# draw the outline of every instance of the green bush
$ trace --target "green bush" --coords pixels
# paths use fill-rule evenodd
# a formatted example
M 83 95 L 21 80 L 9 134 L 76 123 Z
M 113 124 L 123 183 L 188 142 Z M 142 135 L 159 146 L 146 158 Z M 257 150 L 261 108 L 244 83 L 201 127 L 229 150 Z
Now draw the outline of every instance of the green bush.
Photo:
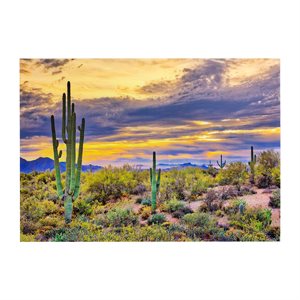
M 154 224 L 161 224 L 165 222 L 166 220 L 166 219 L 165 215 L 161 214 L 156 214 L 152 215 L 148 220 L 148 223 L 149 225 Z
M 144 199 L 141 201 L 141 205 L 147 206 L 151 206 L 151 203 L 152 205 L 151 199 Z
M 261 241 L 267 239 L 267 231 L 269 230 L 271 222 L 271 218 L 272 214 L 271 210 L 267 209 L 251 208 L 253 209 L 246 209 L 243 215 L 239 213 L 230 215 L 229 220 L 230 218 L 230 225 L 234 229 L 238 230 L 237 240 L 250 241 L 254 240 Z
M 280 166 L 276 166 L 278 167 L 273 168 L 271 172 L 272 184 L 273 184 L 280 188 Z
M 273 184 L 280 186 L 280 158 L 279 153 L 274 151 L 275 150 L 267 150 L 269 151 L 264 151 L 259 154 L 257 159 L 258 163 L 256 170 L 256 174 L 257 174 L 255 182 L 258 187 L 261 188 L 265 188 Z
M 273 191 L 271 198 L 270 196 L 269 206 L 273 208 L 280 208 L 280 189 Z
M 135 225 L 138 221 L 138 217 L 134 214 L 132 210 L 128 209 L 116 208 L 107 212 L 107 214 L 103 215 L 103 214 L 98 217 L 97 224 L 101 225 L 105 227 L 119 227 L 131 225 Z
M 174 199 L 168 201 L 163 204 L 163 211 L 169 212 L 171 213 L 176 211 L 184 207 L 184 203 L 182 201 L 178 201 L 176 198 L 172 198 Z
M 217 176 L 216 177 L 216 181 L 221 185 L 231 185 L 229 184 L 236 185 L 240 185 L 245 183 L 249 176 L 248 177 L 247 167 L 244 163 L 240 162 L 233 162 L 228 164 L 226 168 L 220 170 Z
M 184 215 L 189 214 L 194 212 L 189 208 L 190 207 L 185 206 L 183 207 L 182 207 L 172 213 L 172 216 L 175 218 L 182 218 Z
M 183 225 L 184 223 L 187 227 L 187 228 L 186 232 L 188 237 L 193 238 L 197 238 L 209 240 L 219 239 L 220 232 L 224 230 L 218 228 L 216 221 L 214 217 L 207 213 L 199 212 L 195 212 L 197 213 L 186 214 L 182 219 Z
M 129 168 L 125 167 L 120 168 L 112 167 L 108 167 L 97 172 L 87 175 L 85 182 L 83 186 L 83 191 L 93 194 L 94 199 L 104 203 L 110 199 L 115 200 L 133 193 L 136 186 L 138 182 L 135 178 L 135 174 L 128 169 Z
M 81 198 L 77 198 L 74 202 L 73 205 L 75 214 L 76 213 L 78 213 L 82 215 L 91 215 L 92 211 L 92 207 L 91 204 Z

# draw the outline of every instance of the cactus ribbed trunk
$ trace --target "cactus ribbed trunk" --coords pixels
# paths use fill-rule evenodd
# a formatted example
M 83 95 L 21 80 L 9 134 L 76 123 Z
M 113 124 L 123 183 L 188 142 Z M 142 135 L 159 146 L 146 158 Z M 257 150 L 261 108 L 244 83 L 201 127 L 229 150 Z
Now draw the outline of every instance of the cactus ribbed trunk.
M 161 171 L 162 170 L 158 169 L 158 173 L 156 176 L 156 154 L 157 153 L 153 152 L 153 165 L 151 169 L 150 167 L 150 174 L 151 192 L 151 200 L 152 212 L 154 212 L 156 211 L 157 203 L 157 193 L 159 189 L 160 183 L 160 179 Z
M 66 176 L 65 189 L 62 188 L 61 176 L 59 163 L 59 159 L 62 155 L 62 151 L 58 152 L 58 141 L 56 138 L 55 122 L 53 114 L 51 117 L 51 126 L 54 157 L 57 192 L 60 199 L 63 199 L 65 211 L 65 222 L 70 223 L 72 219 L 73 201 L 78 197 L 80 188 L 80 180 L 82 164 L 83 148 L 84 139 L 85 121 L 83 117 L 81 125 L 77 127 L 80 132 L 79 149 L 77 161 L 77 169 L 75 164 L 76 158 L 76 121 L 75 104 L 71 102 L 71 86 L 69 81 L 67 84 L 67 97 L 64 92 L 62 99 L 62 139 L 66 145 Z
M 250 167 L 250 176 L 249 180 L 251 184 L 254 184 L 255 182 L 255 169 L 256 159 L 256 155 L 254 153 L 254 149 L 252 145 L 251 147 L 251 161 L 249 162 L 248 163 Z

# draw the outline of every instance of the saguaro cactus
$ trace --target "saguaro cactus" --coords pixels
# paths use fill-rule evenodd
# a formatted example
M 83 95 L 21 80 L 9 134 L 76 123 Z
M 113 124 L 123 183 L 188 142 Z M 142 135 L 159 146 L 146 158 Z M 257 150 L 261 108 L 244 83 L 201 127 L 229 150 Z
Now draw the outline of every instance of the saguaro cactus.
M 220 164 L 218 160 L 217 162 L 218 166 L 222 169 L 224 168 L 226 164 L 226 159 L 223 163 L 223 159 L 221 154 L 220 159 Z
M 51 124 L 53 148 L 57 191 L 59 198 L 64 201 L 65 215 L 65 222 L 70 224 L 72 217 L 73 205 L 73 201 L 78 197 L 80 188 L 80 182 L 82 163 L 85 124 L 85 120 L 83 117 L 81 124 L 82 125 L 77 127 L 80 133 L 77 163 L 77 168 L 75 167 L 76 153 L 76 121 L 75 104 L 71 102 L 71 86 L 69 81 L 67 84 L 67 95 L 64 93 L 62 97 L 62 139 L 66 146 L 66 176 L 65 187 L 63 190 L 59 161 L 62 155 L 62 150 L 58 151 L 59 143 L 56 136 L 55 123 L 54 115 L 51 116 Z
M 150 167 L 150 181 L 151 187 L 152 201 L 151 199 L 152 212 L 155 212 L 157 203 L 157 193 L 159 189 L 160 183 L 160 181 L 161 169 L 158 169 L 158 173 L 156 177 L 156 154 L 157 153 L 153 152 L 153 165 L 151 169 Z
M 250 172 L 251 174 L 249 179 L 252 184 L 255 182 L 255 169 L 256 159 L 256 155 L 254 154 L 254 150 L 252 145 L 251 147 L 251 161 L 248 162 L 248 163 L 250 167 Z

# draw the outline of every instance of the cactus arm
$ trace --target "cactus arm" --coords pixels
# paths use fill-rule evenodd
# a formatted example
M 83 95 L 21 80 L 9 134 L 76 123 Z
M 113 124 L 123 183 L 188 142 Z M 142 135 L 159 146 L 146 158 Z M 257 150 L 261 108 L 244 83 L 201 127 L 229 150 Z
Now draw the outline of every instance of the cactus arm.
M 77 166 L 75 184 L 74 199 L 76 199 L 78 197 L 80 189 L 80 181 L 82 165 L 83 150 L 84 138 L 85 124 L 85 120 L 83 117 L 80 129 L 80 137 L 78 155 L 77 162 Z
M 161 172 L 161 169 L 159 169 L 158 171 L 157 184 L 156 182 L 157 190 L 158 192 L 160 185 Z
M 218 160 L 217 159 L 217 163 L 220 168 L 221 168 L 221 167 Z
M 61 176 L 59 163 L 58 144 L 58 139 L 57 141 L 56 137 L 55 122 L 54 117 L 52 114 L 51 119 L 51 125 L 52 137 L 53 147 L 54 159 L 54 163 L 56 179 L 57 192 L 60 199 L 64 198 L 63 197 L 63 189 L 61 180 Z
M 68 134 L 69 132 L 69 128 L 71 124 L 71 88 L 70 83 L 68 80 L 67 87 L 67 122 Z
M 70 188 L 70 194 L 74 195 L 75 183 L 75 169 L 76 151 L 76 113 L 73 112 L 72 114 L 71 125 L 71 169 Z M 72 108 L 73 110 L 73 106 L 72 104 Z
M 66 145 L 67 142 L 66 135 L 66 95 L 64 92 L 62 99 L 63 102 L 62 107 L 62 139 Z

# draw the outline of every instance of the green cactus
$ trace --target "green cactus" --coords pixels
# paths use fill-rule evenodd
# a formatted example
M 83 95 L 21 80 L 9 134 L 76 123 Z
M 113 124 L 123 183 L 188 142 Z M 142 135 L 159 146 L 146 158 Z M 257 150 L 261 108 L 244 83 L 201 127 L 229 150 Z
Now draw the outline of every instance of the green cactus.
M 150 167 L 150 181 L 151 187 L 152 201 L 151 199 L 152 212 L 154 212 L 156 211 L 157 201 L 157 193 L 159 189 L 160 185 L 160 183 L 161 169 L 158 169 L 158 173 L 156 177 L 156 154 L 157 153 L 153 152 L 153 165 L 151 169 Z
M 251 184 L 254 184 L 255 180 L 255 169 L 256 159 L 256 155 L 254 154 L 254 150 L 252 145 L 251 148 L 251 161 L 248 162 L 248 163 L 250 167 L 250 172 L 251 174 L 249 180 Z
M 223 159 L 221 154 L 220 159 L 220 164 L 218 160 L 217 162 L 218 166 L 222 169 L 224 168 L 226 164 L 226 159 L 223 163 Z
M 81 124 L 82 125 L 77 127 L 80 132 L 79 144 L 79 148 L 77 160 L 77 168 L 75 167 L 76 153 L 76 121 L 75 104 L 71 102 L 71 86 L 69 81 L 67 84 L 67 95 L 64 93 L 62 97 L 62 139 L 66 146 L 66 175 L 65 190 L 63 188 L 59 163 L 59 159 L 62 155 L 62 151 L 58 151 L 59 143 L 56 136 L 55 123 L 54 115 L 51 116 L 51 124 L 53 148 L 57 191 L 59 198 L 64 201 L 65 215 L 65 222 L 70 223 L 72 218 L 73 202 L 79 195 L 82 163 L 83 149 L 85 125 L 85 120 L 83 117 Z

